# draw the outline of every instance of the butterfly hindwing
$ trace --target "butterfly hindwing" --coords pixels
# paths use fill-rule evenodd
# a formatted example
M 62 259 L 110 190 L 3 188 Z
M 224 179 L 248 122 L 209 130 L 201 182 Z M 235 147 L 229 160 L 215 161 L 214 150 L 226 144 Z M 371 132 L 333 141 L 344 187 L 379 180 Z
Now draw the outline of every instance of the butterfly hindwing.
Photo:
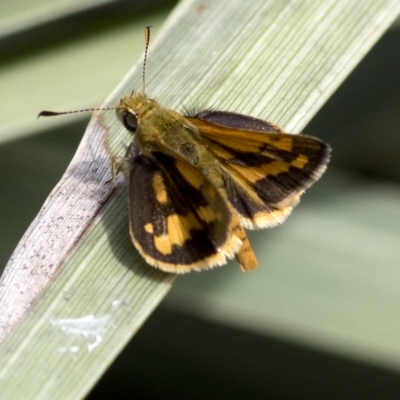
M 231 222 L 231 216 L 225 200 L 211 182 L 201 172 L 182 157 L 159 143 L 150 156 L 138 154 L 130 161 L 129 190 L 130 233 L 134 243 L 147 262 L 169 272 L 186 272 L 225 264 L 227 259 L 232 258 L 242 242 L 230 232 L 228 228 Z

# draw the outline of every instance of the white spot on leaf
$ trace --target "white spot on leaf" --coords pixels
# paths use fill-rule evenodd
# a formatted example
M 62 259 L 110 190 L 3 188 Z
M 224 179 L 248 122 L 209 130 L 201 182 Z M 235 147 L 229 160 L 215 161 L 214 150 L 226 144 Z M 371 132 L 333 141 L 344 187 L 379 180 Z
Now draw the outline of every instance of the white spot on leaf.
M 111 317 L 109 314 L 102 317 L 96 317 L 93 315 L 89 315 L 84 317 L 78 318 L 54 319 L 50 320 L 50 322 L 53 326 L 57 327 L 66 334 L 74 336 L 78 339 L 95 339 L 86 345 L 89 352 L 93 350 L 102 343 L 106 330 L 107 325 L 109 322 Z M 79 352 L 80 347 L 77 345 L 59 347 L 59 352 L 66 352 L 75 353 Z

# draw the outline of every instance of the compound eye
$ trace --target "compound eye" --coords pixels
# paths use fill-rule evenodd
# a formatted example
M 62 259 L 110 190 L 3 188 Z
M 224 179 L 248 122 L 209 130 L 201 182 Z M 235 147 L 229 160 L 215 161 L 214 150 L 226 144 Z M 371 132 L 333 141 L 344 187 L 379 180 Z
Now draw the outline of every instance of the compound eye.
M 126 129 L 131 132 L 136 132 L 138 123 L 137 116 L 134 114 L 127 111 L 124 111 L 123 116 L 123 123 Z

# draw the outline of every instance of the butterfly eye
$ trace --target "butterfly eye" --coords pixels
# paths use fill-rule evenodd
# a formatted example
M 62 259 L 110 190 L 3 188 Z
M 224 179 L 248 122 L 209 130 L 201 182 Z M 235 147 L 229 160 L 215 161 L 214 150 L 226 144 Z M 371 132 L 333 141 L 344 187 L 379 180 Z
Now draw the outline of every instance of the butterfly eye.
M 138 123 L 136 115 L 127 111 L 125 111 L 123 115 L 123 123 L 126 129 L 131 132 L 136 132 Z

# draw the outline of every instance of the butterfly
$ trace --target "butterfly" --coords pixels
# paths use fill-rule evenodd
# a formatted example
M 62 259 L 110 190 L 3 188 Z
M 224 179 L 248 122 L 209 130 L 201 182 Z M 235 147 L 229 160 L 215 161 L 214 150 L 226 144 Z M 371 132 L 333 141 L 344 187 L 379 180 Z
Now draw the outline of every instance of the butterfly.
M 112 173 L 113 179 L 121 172 L 126 175 L 129 185 L 129 223 L 132 242 L 147 263 L 166 272 L 183 273 L 202 270 L 224 265 L 234 257 L 244 272 L 257 268 L 257 260 L 245 230 L 270 228 L 283 223 L 299 200 L 303 192 L 321 177 L 329 160 L 330 146 L 320 140 L 309 136 L 288 134 L 276 124 L 260 119 L 236 113 L 209 109 L 198 112 L 189 112 L 185 115 L 164 107 L 145 94 L 145 67 L 151 27 L 145 27 L 146 46 L 143 73 L 143 86 L 141 92 L 133 92 L 121 99 L 115 110 L 118 118 L 132 137 L 124 156 L 112 158 Z M 40 116 L 60 115 L 55 112 L 43 111 Z

